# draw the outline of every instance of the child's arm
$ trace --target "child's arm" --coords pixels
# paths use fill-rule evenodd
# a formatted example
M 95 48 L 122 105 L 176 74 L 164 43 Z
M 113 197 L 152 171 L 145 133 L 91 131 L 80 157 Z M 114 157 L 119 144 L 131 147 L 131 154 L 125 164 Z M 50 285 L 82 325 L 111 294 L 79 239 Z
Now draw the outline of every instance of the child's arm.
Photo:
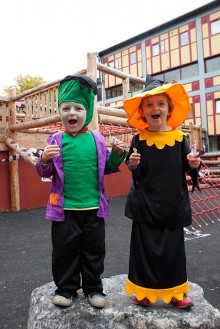
M 128 153 L 128 152 L 126 149 L 126 147 L 123 141 L 114 138 L 111 143 L 112 147 L 112 149 L 108 158 L 105 169 L 105 173 L 115 172 L 123 161 L 124 161 Z
M 199 156 L 199 152 L 196 152 L 198 153 L 191 155 L 193 154 L 188 154 L 187 157 L 188 162 L 190 169 L 188 172 L 192 180 L 192 194 L 194 191 L 195 187 L 197 187 L 199 191 L 200 190 L 198 178 L 199 176 L 199 169 L 201 161 L 201 160 Z
M 200 190 L 198 178 L 199 176 L 199 171 L 201 163 L 200 155 L 201 155 L 205 152 L 203 149 L 203 152 L 196 152 L 196 146 L 194 151 L 191 147 L 191 152 L 187 154 L 186 159 L 188 167 L 189 167 L 188 172 L 192 180 L 192 194 L 194 191 L 195 187 L 197 187 L 199 191 Z
M 196 152 L 198 153 L 191 155 L 193 154 L 188 154 L 187 157 L 188 162 L 191 169 L 195 168 L 199 168 L 201 162 L 201 158 L 199 156 L 199 152 Z
M 112 149 L 118 156 L 120 158 L 124 155 L 125 147 L 125 146 L 124 142 L 118 139 L 114 138 L 113 138 L 111 142 Z
M 54 145 L 47 145 L 45 148 L 43 153 L 41 157 L 41 165 L 45 170 L 49 164 L 50 160 L 60 155 L 60 149 L 58 145 L 56 144 L 52 144 Z
M 138 151 L 134 148 L 133 147 L 133 152 L 131 154 L 129 158 L 129 161 L 128 166 L 131 171 L 135 171 L 136 170 L 138 165 L 140 162 L 141 158 L 141 154 L 137 152 Z
M 59 156 L 60 149 L 56 142 L 55 138 L 49 138 L 48 143 L 43 152 L 43 153 L 36 164 L 36 169 L 38 173 L 41 177 L 50 177 L 53 173 L 53 166 L 51 166 L 51 159 L 52 159 L 57 156 Z
M 137 147 L 137 140 L 136 142 L 137 136 L 134 136 L 132 140 L 128 154 L 126 159 L 126 163 L 130 171 L 131 170 L 133 172 L 136 170 L 141 160 L 141 154 L 138 152 Z

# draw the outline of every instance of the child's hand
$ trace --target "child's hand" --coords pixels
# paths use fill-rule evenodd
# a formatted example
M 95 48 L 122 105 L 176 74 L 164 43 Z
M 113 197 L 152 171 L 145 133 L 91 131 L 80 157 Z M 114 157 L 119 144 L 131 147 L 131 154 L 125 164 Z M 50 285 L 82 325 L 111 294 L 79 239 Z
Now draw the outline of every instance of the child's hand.
M 132 171 L 133 169 L 134 171 L 140 162 L 141 158 L 141 154 L 136 152 L 134 152 L 130 155 L 129 160 L 131 167 L 132 165 Z
M 51 159 L 56 157 L 60 155 L 60 149 L 58 145 L 56 144 L 52 145 L 48 145 L 46 146 L 42 155 L 42 163 L 44 164 L 48 163 Z
M 191 169 L 196 168 L 198 168 L 201 162 L 201 160 L 199 156 L 199 152 L 195 153 L 197 154 L 188 154 L 187 157 L 189 164 L 189 165 Z
M 115 150 L 113 151 L 117 153 L 118 157 L 122 157 L 123 154 L 125 149 L 126 149 L 124 142 L 118 139 L 114 138 L 111 143 L 112 149 Z

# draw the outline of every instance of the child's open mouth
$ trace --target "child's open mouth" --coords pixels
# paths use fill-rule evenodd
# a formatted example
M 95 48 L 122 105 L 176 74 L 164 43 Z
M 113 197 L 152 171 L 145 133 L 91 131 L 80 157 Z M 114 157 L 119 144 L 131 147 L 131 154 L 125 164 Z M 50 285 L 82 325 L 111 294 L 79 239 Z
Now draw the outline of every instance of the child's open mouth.
M 74 120 L 72 119 L 68 121 L 68 124 L 71 126 L 75 125 L 77 122 L 77 120 Z
M 160 116 L 160 114 L 154 114 L 150 116 L 154 119 L 158 119 Z

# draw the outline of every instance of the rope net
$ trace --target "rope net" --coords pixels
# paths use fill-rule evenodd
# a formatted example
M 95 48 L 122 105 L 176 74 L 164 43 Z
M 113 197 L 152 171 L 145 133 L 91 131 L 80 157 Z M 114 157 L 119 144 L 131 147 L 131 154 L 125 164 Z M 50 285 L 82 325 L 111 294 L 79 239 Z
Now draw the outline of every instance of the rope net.
M 204 225 L 208 225 L 210 223 L 214 223 L 215 220 L 220 221 L 220 178 L 211 171 L 209 167 L 207 167 L 202 161 L 198 179 L 199 181 L 200 190 L 196 190 L 191 194 L 192 188 L 192 181 L 190 176 L 186 175 L 187 179 L 188 189 L 190 194 L 190 198 L 192 211 L 192 216 L 193 222 L 192 229 L 194 229 L 194 225 L 200 228 Z

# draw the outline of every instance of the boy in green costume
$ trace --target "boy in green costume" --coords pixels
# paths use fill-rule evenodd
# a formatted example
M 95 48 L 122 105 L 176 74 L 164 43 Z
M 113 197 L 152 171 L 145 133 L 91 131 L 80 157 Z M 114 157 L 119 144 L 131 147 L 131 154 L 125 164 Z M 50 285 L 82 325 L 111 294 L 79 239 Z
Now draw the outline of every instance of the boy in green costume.
M 100 276 L 104 270 L 105 244 L 105 229 L 104 220 L 109 214 L 109 202 L 104 187 L 104 175 L 118 171 L 118 167 L 124 160 L 127 154 L 124 143 L 119 140 L 112 144 L 111 154 L 106 146 L 104 137 L 98 132 L 88 130 L 88 125 L 92 119 L 95 95 L 97 94 L 97 87 L 93 80 L 86 76 L 78 75 L 74 76 L 68 76 L 61 81 L 58 92 L 58 102 L 61 119 L 65 128 L 65 132 L 56 133 L 50 137 L 42 155 L 39 159 L 36 168 L 40 176 L 47 177 L 53 176 L 45 218 L 52 221 L 52 243 L 53 247 L 52 260 L 52 269 L 54 281 L 57 287 L 53 303 L 59 306 L 70 306 L 73 298 L 77 296 L 77 292 L 81 287 L 89 303 L 95 307 L 102 308 L 106 306 L 106 301 Z

